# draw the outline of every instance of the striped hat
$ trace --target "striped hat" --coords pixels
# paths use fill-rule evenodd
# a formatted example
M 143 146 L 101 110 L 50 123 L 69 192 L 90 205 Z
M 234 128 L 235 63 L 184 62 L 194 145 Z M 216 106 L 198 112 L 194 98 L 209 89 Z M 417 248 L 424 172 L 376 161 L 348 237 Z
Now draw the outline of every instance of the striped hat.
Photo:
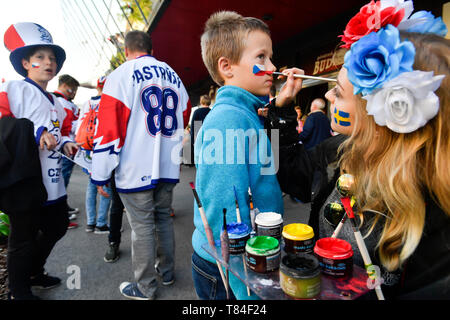
M 15 70 L 21 75 L 25 77 L 27 76 L 27 72 L 22 65 L 22 60 L 31 48 L 41 46 L 50 47 L 54 52 L 57 65 L 56 74 L 60 71 L 66 58 L 65 51 L 60 46 L 53 44 L 53 40 L 51 34 L 44 28 L 38 24 L 29 22 L 22 22 L 11 25 L 6 31 L 4 35 L 4 45 L 10 52 L 10 60 Z

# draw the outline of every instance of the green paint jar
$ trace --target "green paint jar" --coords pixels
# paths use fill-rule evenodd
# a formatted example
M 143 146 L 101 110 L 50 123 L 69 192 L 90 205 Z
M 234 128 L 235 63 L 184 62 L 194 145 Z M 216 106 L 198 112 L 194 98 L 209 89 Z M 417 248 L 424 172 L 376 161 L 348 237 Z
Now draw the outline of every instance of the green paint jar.
M 287 254 L 281 259 L 280 270 L 280 285 L 283 291 L 289 296 L 295 299 L 314 299 L 319 296 L 321 289 L 321 271 L 318 259 L 311 254 L 301 253 L 294 254 Z
M 246 265 L 252 270 L 259 273 L 267 273 L 278 269 L 280 262 L 280 247 L 279 242 L 276 238 L 265 236 L 256 236 L 248 240 L 246 244 Z

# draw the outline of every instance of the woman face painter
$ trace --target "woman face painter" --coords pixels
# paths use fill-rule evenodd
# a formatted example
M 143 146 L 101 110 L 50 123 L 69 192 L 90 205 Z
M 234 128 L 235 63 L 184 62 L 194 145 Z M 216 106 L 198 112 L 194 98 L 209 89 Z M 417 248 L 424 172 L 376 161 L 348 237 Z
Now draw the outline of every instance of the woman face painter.
M 355 196 L 357 203 L 359 223 L 373 260 L 382 267 L 382 275 L 391 288 L 390 295 L 408 298 L 439 297 L 445 296 L 450 256 L 448 251 L 450 226 L 450 171 L 448 163 L 450 148 L 448 141 L 450 134 L 450 41 L 442 37 L 448 32 L 441 18 L 435 18 L 430 12 L 420 11 L 413 14 L 413 1 L 381 1 L 368 3 L 348 24 L 342 38 L 347 51 L 343 68 L 339 72 L 337 85 L 326 94 L 330 107 L 332 129 L 342 135 L 330 138 L 311 152 L 307 152 L 298 144 L 280 152 L 281 161 L 278 176 L 282 190 L 308 202 L 312 200 L 310 225 L 319 228 L 320 237 L 329 237 L 334 228 L 325 221 L 323 210 L 327 203 L 339 200 L 339 196 L 333 198 L 335 181 L 340 174 L 349 173 L 355 177 Z M 336 159 L 338 165 L 335 176 L 327 174 L 327 166 Z M 378 24 L 370 24 L 369 18 L 375 13 L 380 17 Z M 350 232 L 340 234 L 355 247 Z M 288 176 L 297 179 L 296 186 L 286 181 Z

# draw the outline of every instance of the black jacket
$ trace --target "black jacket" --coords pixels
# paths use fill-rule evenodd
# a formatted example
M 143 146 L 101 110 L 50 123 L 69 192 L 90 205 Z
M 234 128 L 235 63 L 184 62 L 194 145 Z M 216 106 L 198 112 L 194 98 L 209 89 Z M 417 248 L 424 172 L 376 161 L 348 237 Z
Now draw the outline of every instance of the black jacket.
M 279 168 L 277 175 L 282 191 L 299 199 L 303 202 L 311 202 L 310 218 L 308 223 L 314 230 L 318 230 L 320 210 L 335 186 L 340 174 L 340 168 L 336 165 L 339 158 L 338 149 L 347 137 L 340 135 L 329 138 L 310 150 L 306 150 L 303 145 L 295 141 L 295 124 L 292 119 L 292 111 L 278 110 L 273 107 L 269 109 L 269 117 L 276 120 L 272 120 L 272 128 L 280 129 Z M 432 199 L 425 191 L 426 215 L 424 231 L 419 245 L 401 269 L 401 279 L 398 285 L 392 287 L 382 286 L 386 299 L 450 299 L 450 218 Z M 378 257 L 373 255 L 373 263 L 380 265 Z M 371 291 L 367 296 L 375 299 L 375 294 Z
M 331 136 L 331 129 L 330 122 L 327 116 L 323 112 L 319 111 L 310 114 L 307 118 L 303 127 L 303 131 L 299 134 L 299 138 L 303 143 L 305 145 L 306 149 L 310 149 Z
M 38 147 L 34 135 L 34 125 L 29 119 L 18 119 L 10 117 L 0 118 L 0 210 L 7 213 L 26 211 L 43 204 L 47 198 L 47 193 L 44 185 L 42 181 L 42 175 Z

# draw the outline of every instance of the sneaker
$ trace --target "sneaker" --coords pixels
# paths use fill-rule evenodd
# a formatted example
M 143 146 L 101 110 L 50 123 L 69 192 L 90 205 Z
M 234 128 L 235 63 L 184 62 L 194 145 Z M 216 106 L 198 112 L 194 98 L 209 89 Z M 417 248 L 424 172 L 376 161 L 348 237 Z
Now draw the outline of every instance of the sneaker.
M 118 260 L 120 256 L 119 251 L 119 244 L 111 243 L 110 242 L 107 252 L 105 253 L 104 260 L 105 262 L 110 263 L 114 262 Z
M 95 225 L 87 225 L 85 231 L 88 232 L 94 232 L 95 228 Z
M 73 220 L 77 218 L 77 215 L 75 214 L 69 214 L 69 220 Z
M 153 300 L 155 296 L 149 297 L 148 297 L 143 294 L 142 294 L 137 285 L 137 283 L 124 282 L 120 285 L 119 289 L 121 293 L 121 294 L 130 299 L 137 300 Z
M 43 289 L 49 289 L 57 286 L 61 284 L 61 279 L 60 279 L 56 277 L 49 276 L 46 272 L 43 273 L 38 275 L 34 277 L 31 277 L 31 282 L 30 280 L 31 286 L 32 288 Z
M 168 286 L 173 284 L 175 281 L 174 277 L 173 277 L 170 279 L 164 279 L 164 277 L 161 273 L 159 269 L 159 260 L 158 258 L 154 266 L 156 272 L 162 279 L 162 283 L 164 286 Z
M 106 225 L 99 227 L 95 227 L 95 232 L 93 233 L 98 234 L 106 234 L 110 232 L 108 231 L 110 231 L 108 226 Z
M 78 224 L 73 222 L 70 222 L 68 226 L 68 229 L 73 229 L 78 227 Z
M 79 213 L 79 209 L 77 208 L 71 208 L 69 205 L 68 210 L 69 215 L 74 214 L 75 214 Z
M 175 281 L 175 280 L 173 277 L 171 280 L 165 281 L 163 279 L 162 283 L 164 286 L 168 286 L 173 284 Z

